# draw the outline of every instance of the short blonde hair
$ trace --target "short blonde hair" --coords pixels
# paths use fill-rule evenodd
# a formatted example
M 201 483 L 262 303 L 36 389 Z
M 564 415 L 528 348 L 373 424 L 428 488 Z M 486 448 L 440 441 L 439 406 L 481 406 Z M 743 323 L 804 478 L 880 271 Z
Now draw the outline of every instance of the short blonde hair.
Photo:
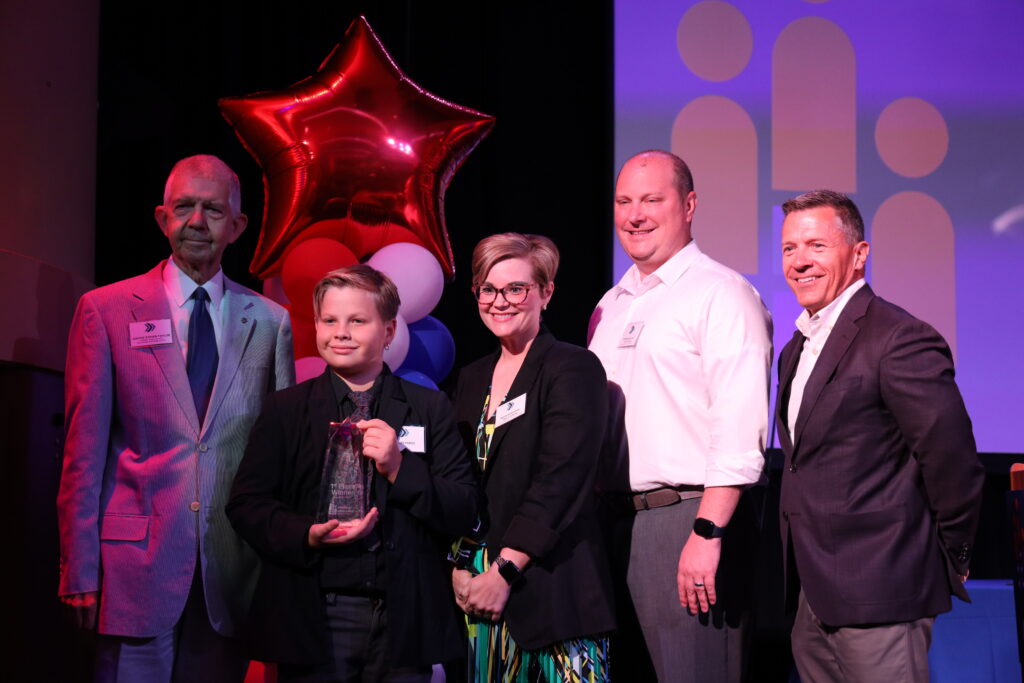
M 315 318 L 319 319 L 321 306 L 328 289 L 352 287 L 366 291 L 373 295 L 378 312 L 384 321 L 394 320 L 397 316 L 400 305 L 400 297 L 396 286 L 387 275 L 365 264 L 357 264 L 330 271 L 315 286 L 313 296 Z
M 551 239 L 540 235 L 509 232 L 489 236 L 481 240 L 474 249 L 472 259 L 472 276 L 474 286 L 482 284 L 490 270 L 499 262 L 510 259 L 519 258 L 528 260 L 533 268 L 533 277 L 537 284 L 543 287 L 554 281 L 558 269 L 560 258 L 559 250 Z

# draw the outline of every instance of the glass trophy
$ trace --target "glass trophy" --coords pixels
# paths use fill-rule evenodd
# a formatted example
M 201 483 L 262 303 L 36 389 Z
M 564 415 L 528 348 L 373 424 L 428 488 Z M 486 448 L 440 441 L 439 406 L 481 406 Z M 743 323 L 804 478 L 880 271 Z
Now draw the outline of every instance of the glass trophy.
M 347 419 L 341 422 L 330 422 L 328 439 L 322 475 L 316 523 L 322 523 L 334 519 L 345 521 L 363 518 L 369 510 L 370 484 L 373 469 L 369 460 L 362 455 L 362 431 Z

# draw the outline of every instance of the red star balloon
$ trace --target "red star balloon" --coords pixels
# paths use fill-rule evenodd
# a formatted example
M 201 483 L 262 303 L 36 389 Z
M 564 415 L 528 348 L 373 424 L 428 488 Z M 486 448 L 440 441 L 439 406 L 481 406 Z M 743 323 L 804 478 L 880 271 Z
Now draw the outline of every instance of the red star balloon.
M 456 169 L 493 127 L 494 117 L 440 99 L 414 84 L 393 61 L 363 16 L 351 23 L 343 39 L 313 75 L 284 90 L 220 99 L 220 110 L 264 172 L 265 202 L 263 225 L 250 271 L 263 280 L 280 272 L 288 246 L 307 237 L 306 229 L 318 223 L 317 235 L 345 241 L 343 235 L 323 235 L 323 221 L 342 219 L 369 228 L 399 226 L 409 229 L 436 256 L 450 278 L 455 270 L 443 212 L 444 194 Z

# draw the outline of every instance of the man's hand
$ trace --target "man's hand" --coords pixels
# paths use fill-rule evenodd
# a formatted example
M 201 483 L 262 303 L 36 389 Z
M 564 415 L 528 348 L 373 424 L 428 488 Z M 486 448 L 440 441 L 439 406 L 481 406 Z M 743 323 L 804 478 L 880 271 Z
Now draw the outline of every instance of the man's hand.
M 350 543 L 366 536 L 374 527 L 378 518 L 378 509 L 374 506 L 364 518 L 346 521 L 332 520 L 311 526 L 308 533 L 308 545 L 312 548 L 319 548 Z
M 390 483 L 394 483 L 396 477 L 402 461 L 402 456 L 395 432 L 385 421 L 378 419 L 356 422 L 356 427 L 363 431 L 363 455 L 374 460 L 377 469 Z
M 59 596 L 59 598 L 69 619 L 74 626 L 81 629 L 95 630 L 97 625 L 99 598 L 100 594 L 98 591 Z
M 677 585 L 680 604 L 694 615 L 698 612 L 707 612 L 717 601 L 715 578 L 721 554 L 721 539 L 705 539 L 692 532 L 680 555 L 677 574 Z
M 488 570 L 470 579 L 463 609 L 466 613 L 479 619 L 498 621 L 502 614 L 510 593 L 511 587 L 498 572 L 497 564 L 492 564 Z

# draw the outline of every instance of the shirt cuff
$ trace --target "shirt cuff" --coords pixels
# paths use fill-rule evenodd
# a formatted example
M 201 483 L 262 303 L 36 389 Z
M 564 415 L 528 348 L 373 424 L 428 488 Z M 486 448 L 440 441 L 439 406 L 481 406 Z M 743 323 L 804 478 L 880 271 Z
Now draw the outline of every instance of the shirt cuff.
M 765 464 L 764 454 L 759 450 L 755 449 L 745 452 L 725 454 L 712 454 L 709 459 L 705 473 L 705 487 L 726 486 L 745 486 L 759 483 Z

